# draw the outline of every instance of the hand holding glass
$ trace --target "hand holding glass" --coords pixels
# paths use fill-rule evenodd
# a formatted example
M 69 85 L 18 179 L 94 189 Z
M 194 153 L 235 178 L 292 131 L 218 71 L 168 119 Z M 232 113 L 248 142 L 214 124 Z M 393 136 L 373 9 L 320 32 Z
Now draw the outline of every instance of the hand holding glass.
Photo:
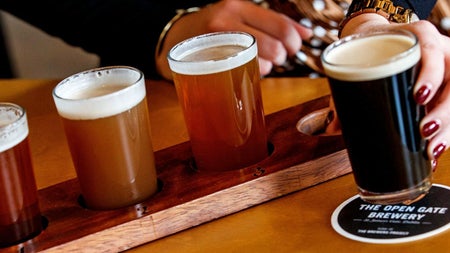
M 425 108 L 415 103 L 413 96 L 413 90 L 418 70 L 418 64 L 421 57 L 419 43 L 415 35 L 404 30 L 392 31 L 387 30 L 355 35 L 344 38 L 330 45 L 322 55 L 322 61 L 331 89 L 333 98 L 347 148 L 354 177 L 362 199 L 369 202 L 382 204 L 411 203 L 423 197 L 428 191 L 431 185 L 431 163 L 426 154 L 426 141 L 421 137 L 419 124 L 425 112 Z

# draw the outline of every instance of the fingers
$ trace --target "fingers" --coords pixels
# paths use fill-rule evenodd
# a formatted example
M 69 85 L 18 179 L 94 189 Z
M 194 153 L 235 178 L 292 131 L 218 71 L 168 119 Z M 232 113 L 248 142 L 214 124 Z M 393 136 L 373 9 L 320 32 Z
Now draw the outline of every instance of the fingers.
M 288 55 L 292 55 L 298 52 L 301 47 L 302 42 L 302 38 L 307 38 L 312 36 L 312 30 L 302 26 L 288 17 L 280 13 L 271 10 L 257 7 L 254 12 L 256 15 L 244 16 L 243 22 L 254 29 L 261 31 L 265 35 L 279 42 L 286 50 Z
M 438 159 L 441 154 L 449 147 L 450 139 L 450 98 L 450 83 L 446 83 L 441 91 L 437 93 L 437 97 L 430 102 L 430 105 L 432 102 L 432 108 L 424 118 L 421 122 L 421 132 L 424 137 L 429 140 L 427 151 L 429 157 L 434 160 Z
M 303 38 L 312 36 L 312 31 L 307 28 L 303 27 L 291 19 L 284 15 L 266 9 L 258 8 L 262 13 L 260 17 L 265 14 L 266 18 L 256 19 L 250 18 L 248 15 L 244 22 L 244 23 L 253 29 L 253 32 L 257 39 L 260 46 L 260 56 L 271 61 L 276 65 L 281 65 L 286 61 L 287 56 L 294 55 L 300 50 Z
M 258 47 L 258 55 L 260 60 L 267 61 L 273 63 L 270 65 L 281 65 L 287 60 L 288 52 L 282 42 L 264 32 L 246 24 L 241 22 L 236 22 L 232 24 L 226 24 L 226 28 L 218 28 L 217 26 L 212 29 L 213 31 L 234 30 L 243 31 L 253 35 L 256 38 Z M 264 66 L 265 64 L 261 65 Z
M 442 37 L 434 26 L 428 22 L 419 22 L 411 26 L 411 30 L 417 34 L 420 44 L 422 57 L 421 64 L 421 69 L 414 89 L 415 99 L 420 104 L 427 104 L 436 93 L 443 81 L 445 68 L 445 43 L 441 43 Z
M 236 30 L 247 32 L 255 36 L 257 40 L 259 53 L 259 58 L 265 61 L 270 61 L 274 65 L 280 65 L 284 64 L 288 56 L 296 54 L 301 48 L 303 36 L 308 37 L 312 36 L 312 31 L 306 28 L 284 15 L 269 9 L 263 8 L 249 1 L 231 0 L 226 0 L 218 2 L 217 8 L 209 21 L 209 29 L 213 31 Z M 270 64 L 261 63 L 261 68 Z
M 260 74 L 263 76 L 269 74 L 271 70 L 273 67 L 273 63 L 270 61 L 266 60 L 263 58 L 259 57 L 259 62 Z
M 450 83 L 446 69 L 450 67 L 450 41 L 448 37 L 441 35 L 431 23 L 427 22 L 420 22 L 407 27 L 418 36 L 420 43 L 422 56 L 420 73 L 414 88 L 414 98 L 418 104 L 426 105 L 428 110 L 427 114 L 422 120 L 420 126 L 422 136 L 428 140 L 427 155 L 432 160 L 437 160 L 442 153 L 449 148 L 450 142 Z

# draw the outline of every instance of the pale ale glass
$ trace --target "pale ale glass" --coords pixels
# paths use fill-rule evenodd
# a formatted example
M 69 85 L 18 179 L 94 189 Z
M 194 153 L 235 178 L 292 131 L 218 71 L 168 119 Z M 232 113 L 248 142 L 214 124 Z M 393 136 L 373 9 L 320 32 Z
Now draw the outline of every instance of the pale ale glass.
M 23 108 L 17 105 L 8 103 L 0 103 L 0 248 L 9 246 L 20 243 L 32 238 L 37 235 L 42 231 L 42 219 L 39 207 L 37 191 L 30 153 L 28 135 L 29 131 L 27 121 L 26 114 Z
M 243 168 L 263 160 L 268 154 L 264 114 L 260 86 L 260 77 L 257 56 L 257 45 L 254 37 L 246 33 L 234 32 L 225 32 L 201 35 L 182 42 L 171 49 L 168 59 L 189 134 L 191 146 L 197 169 L 207 171 L 223 171 Z
M 152 144 L 144 78 L 143 73 L 135 68 L 114 66 L 90 70 L 68 77 L 57 85 L 52 93 L 58 112 L 62 119 L 66 135 L 81 188 L 82 195 L 87 207 L 94 209 L 112 209 L 126 206 L 141 202 L 154 194 L 157 190 L 157 181 Z
M 327 48 L 322 55 L 322 62 L 329 81 L 338 117 L 341 123 L 343 136 L 346 144 L 354 176 L 361 198 L 366 201 L 380 204 L 411 203 L 423 197 L 428 191 L 431 185 L 431 163 L 426 154 L 426 142 L 420 135 L 419 124 L 425 112 L 425 108 L 417 104 L 413 98 L 413 91 L 421 55 L 420 48 L 416 36 L 408 31 L 381 31 L 356 35 L 344 38 L 334 43 Z

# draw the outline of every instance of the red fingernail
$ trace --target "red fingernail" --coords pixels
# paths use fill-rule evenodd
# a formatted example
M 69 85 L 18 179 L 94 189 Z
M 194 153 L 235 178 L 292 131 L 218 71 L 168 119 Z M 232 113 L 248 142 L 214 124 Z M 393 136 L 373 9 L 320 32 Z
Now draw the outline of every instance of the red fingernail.
M 414 97 L 416 102 L 416 103 L 420 104 L 424 104 L 427 99 L 429 96 L 431 92 L 431 90 L 426 86 L 422 86 L 416 93 Z
M 445 151 L 446 147 L 447 146 L 443 143 L 440 143 L 440 144 L 436 146 L 433 150 L 433 159 L 437 160 L 440 156 Z
M 438 162 L 438 161 L 434 159 L 431 161 L 432 171 L 435 172 L 437 168 Z
M 440 125 L 438 122 L 433 120 L 433 121 L 426 123 L 422 128 L 422 134 L 424 137 L 428 137 L 432 135 L 439 129 Z

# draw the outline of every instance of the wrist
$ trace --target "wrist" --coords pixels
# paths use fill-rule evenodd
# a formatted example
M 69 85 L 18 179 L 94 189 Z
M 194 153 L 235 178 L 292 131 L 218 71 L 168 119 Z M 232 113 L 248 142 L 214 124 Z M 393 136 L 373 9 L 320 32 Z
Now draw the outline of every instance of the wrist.
M 160 34 L 157 44 L 155 52 L 155 55 L 158 56 L 160 55 L 168 32 L 176 22 L 184 16 L 190 13 L 199 11 L 201 9 L 198 7 L 190 7 L 192 8 L 184 9 L 178 9 L 176 10 L 176 14 L 165 26 Z
M 371 30 L 373 27 L 377 27 L 385 25 L 389 25 L 390 23 L 388 20 L 381 16 L 377 14 L 373 13 L 366 13 L 362 15 L 359 15 L 350 19 L 346 22 L 345 26 L 341 27 L 340 33 L 340 37 L 343 37 L 354 34 Z
M 165 79 L 171 80 L 171 74 L 168 65 L 166 57 L 168 51 L 177 41 L 173 42 L 170 38 L 169 33 L 174 27 L 178 22 L 182 18 L 187 15 L 198 11 L 202 8 L 196 7 L 192 7 L 187 9 L 180 9 L 176 10 L 176 14 L 165 26 L 160 34 L 155 51 L 155 65 L 159 74 Z

